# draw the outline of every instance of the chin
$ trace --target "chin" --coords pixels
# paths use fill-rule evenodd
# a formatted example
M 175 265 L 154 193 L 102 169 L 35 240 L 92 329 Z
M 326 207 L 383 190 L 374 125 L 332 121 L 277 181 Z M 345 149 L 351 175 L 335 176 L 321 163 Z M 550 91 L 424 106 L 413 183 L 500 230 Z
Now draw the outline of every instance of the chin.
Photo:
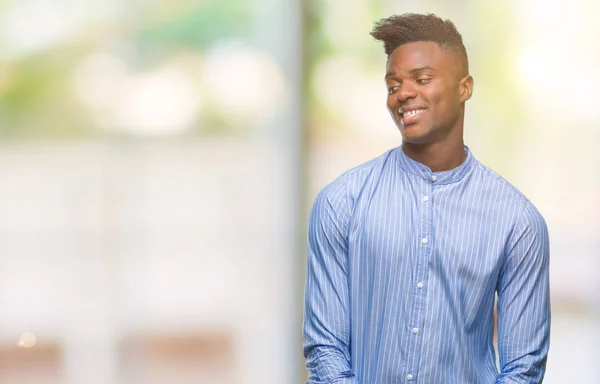
M 402 136 L 403 142 L 409 144 L 418 145 L 422 145 L 430 143 L 428 142 L 430 141 L 426 139 L 428 138 L 418 138 Z
M 413 128 L 419 128 L 417 127 L 410 127 L 407 129 L 403 126 L 399 127 L 403 142 L 414 144 L 426 144 L 429 140 L 429 136 L 427 132 L 419 132 Z

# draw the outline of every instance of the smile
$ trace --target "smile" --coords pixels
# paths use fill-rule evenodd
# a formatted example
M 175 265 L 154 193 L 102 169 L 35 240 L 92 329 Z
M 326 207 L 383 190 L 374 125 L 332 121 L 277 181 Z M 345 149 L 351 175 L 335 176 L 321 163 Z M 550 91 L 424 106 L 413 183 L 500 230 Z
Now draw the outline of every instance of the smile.
M 420 108 L 418 109 L 405 110 L 399 109 L 399 111 L 398 111 L 401 117 L 402 123 L 406 125 L 406 124 L 410 124 L 416 122 L 416 121 L 421 114 L 426 111 L 426 108 Z

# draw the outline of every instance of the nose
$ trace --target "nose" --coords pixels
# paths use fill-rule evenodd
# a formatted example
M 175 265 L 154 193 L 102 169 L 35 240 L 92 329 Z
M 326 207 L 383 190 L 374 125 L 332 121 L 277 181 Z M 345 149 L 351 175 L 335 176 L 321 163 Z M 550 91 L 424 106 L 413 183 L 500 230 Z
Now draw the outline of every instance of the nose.
M 412 98 L 416 97 L 417 91 L 416 93 L 416 89 L 412 83 L 408 81 L 404 81 L 406 82 L 403 82 L 399 89 L 396 93 L 397 100 L 400 102 L 403 102 L 411 98 Z

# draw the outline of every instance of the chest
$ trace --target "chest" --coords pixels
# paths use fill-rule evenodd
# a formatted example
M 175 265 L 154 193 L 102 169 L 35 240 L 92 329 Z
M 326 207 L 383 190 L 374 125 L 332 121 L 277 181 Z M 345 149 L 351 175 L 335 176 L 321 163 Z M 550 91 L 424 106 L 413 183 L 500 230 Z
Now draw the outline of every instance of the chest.
M 378 265 L 380 270 L 391 272 L 391 277 L 425 268 L 444 278 L 458 278 L 468 283 L 488 280 L 496 276 L 503 259 L 511 225 L 503 208 L 492 194 L 447 186 L 436 187 L 426 183 L 407 183 L 400 186 L 376 191 L 358 203 L 349 239 L 350 253 L 354 265 Z

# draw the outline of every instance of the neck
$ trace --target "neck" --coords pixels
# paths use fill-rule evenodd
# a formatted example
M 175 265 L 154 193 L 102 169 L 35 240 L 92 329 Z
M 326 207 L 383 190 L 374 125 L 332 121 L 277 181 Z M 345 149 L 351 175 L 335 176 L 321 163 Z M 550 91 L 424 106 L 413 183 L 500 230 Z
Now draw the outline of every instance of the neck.
M 449 140 L 427 144 L 418 144 L 403 142 L 402 149 L 405 154 L 410 158 L 427 166 L 434 172 L 451 170 L 461 165 L 465 160 L 467 155 L 464 150 L 464 143 L 462 137 L 453 141 Z

